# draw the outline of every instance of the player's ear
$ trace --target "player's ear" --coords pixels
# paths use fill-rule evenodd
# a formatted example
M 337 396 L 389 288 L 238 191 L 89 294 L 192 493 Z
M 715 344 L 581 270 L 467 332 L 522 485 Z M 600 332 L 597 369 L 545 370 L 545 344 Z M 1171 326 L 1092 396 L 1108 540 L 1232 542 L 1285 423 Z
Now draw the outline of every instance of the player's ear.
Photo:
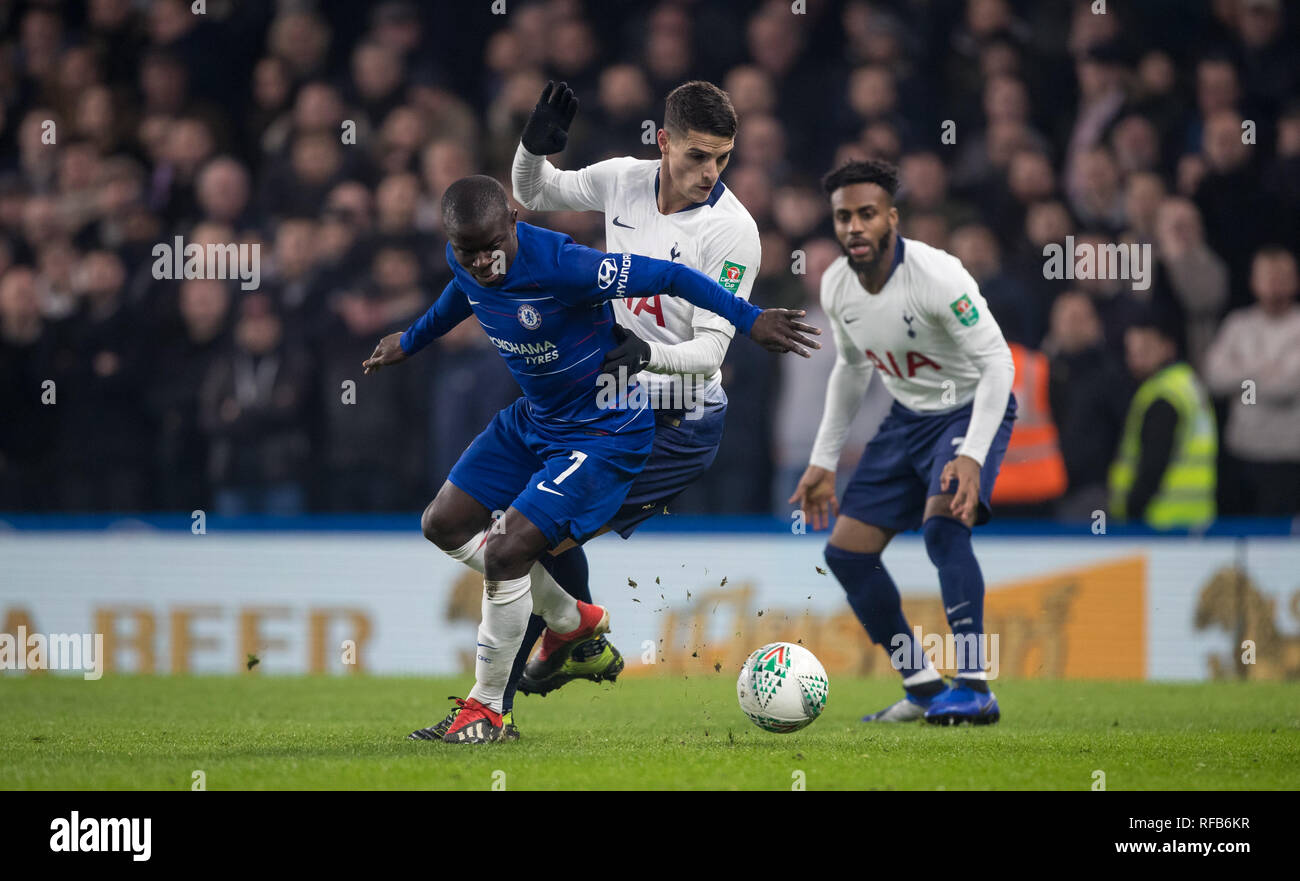
M 666 129 L 661 128 L 657 131 L 656 142 L 662 154 L 667 155 L 669 148 L 670 137 Z

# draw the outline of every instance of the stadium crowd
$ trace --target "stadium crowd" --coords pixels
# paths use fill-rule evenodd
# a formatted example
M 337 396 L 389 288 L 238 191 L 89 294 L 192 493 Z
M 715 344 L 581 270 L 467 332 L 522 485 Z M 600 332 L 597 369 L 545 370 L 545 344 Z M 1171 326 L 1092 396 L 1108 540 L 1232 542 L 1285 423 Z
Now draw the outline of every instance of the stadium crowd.
M 686 79 L 708 79 L 728 89 L 741 120 L 735 155 L 723 177 L 760 225 L 764 258 L 752 298 L 762 306 L 803 306 L 819 324 L 819 275 L 839 254 L 819 176 L 850 157 L 883 157 L 901 165 L 901 232 L 956 254 L 975 278 L 1008 338 L 1049 368 L 1041 382 L 1066 480 L 1010 512 L 1078 518 L 1103 505 L 1136 379 L 1126 358 L 1126 329 L 1154 325 L 1214 395 L 1221 440 L 1215 476 L 1220 514 L 1300 514 L 1300 248 L 1300 11 L 1274 0 L 1149 0 L 1133 4 L 975 0 L 807 2 L 801 15 L 787 1 L 671 0 L 643 3 L 509 0 L 502 16 L 480 2 L 210 1 L 198 16 L 187 0 L 27 2 L 0 8 L 0 511 L 410 511 L 424 506 L 464 447 L 518 389 L 477 325 L 469 321 L 405 366 L 362 379 L 360 365 L 381 335 L 407 326 L 448 282 L 438 197 L 455 178 L 483 171 L 505 182 L 521 129 L 547 78 L 568 80 L 583 102 L 559 166 L 574 168 L 618 154 L 656 158 L 652 137 L 667 91 Z M 784 361 L 738 339 L 723 368 L 730 406 L 723 447 L 709 474 L 674 507 L 678 512 L 780 513 L 810 450 L 834 353 Z M 1154 266 L 1144 287 L 1128 279 L 1047 279 L 1043 247 L 1075 242 L 1150 244 Z M 157 278 L 153 248 L 183 242 L 260 244 L 261 281 Z M 520 214 L 600 248 L 599 213 Z M 871 428 L 869 407 L 845 456 L 857 456 Z

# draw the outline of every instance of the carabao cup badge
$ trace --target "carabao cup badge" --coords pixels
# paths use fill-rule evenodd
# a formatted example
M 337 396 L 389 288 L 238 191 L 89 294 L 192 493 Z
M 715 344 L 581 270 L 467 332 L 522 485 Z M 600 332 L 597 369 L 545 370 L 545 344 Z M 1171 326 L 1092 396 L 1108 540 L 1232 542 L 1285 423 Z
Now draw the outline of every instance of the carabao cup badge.
M 520 306 L 517 312 L 517 317 L 520 324 L 527 330 L 535 330 L 540 326 L 542 319 L 538 310 L 535 307 L 525 304 Z

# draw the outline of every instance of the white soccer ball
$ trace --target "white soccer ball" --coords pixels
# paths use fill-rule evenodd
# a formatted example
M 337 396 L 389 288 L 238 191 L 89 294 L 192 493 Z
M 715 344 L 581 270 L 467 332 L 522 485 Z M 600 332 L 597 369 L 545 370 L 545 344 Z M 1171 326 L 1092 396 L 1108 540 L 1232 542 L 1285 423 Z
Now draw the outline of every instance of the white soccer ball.
M 752 653 L 743 665 L 737 683 L 737 692 L 741 710 L 759 727 L 769 732 L 788 733 L 805 727 L 818 717 L 824 709 L 828 694 L 828 678 L 822 665 L 812 653 L 802 646 L 785 642 L 778 642 L 763 646 Z

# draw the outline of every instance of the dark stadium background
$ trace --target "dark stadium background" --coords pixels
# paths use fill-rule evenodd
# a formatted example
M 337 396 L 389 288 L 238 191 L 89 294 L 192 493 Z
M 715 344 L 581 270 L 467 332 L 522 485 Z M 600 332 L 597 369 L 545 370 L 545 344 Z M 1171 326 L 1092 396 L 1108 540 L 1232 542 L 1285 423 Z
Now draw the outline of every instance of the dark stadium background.
M 1138 310 L 1153 304 L 1176 327 L 1185 355 L 1201 373 L 1228 317 L 1253 307 L 1252 258 L 1270 243 L 1296 253 L 1300 170 L 1300 7 L 1263 0 L 1109 2 L 1104 16 L 1080 1 L 807 2 L 807 14 L 792 17 L 789 2 L 522 2 L 424 2 L 208 2 L 202 16 L 181 0 L 0 3 L 0 512 L 407 512 L 423 507 L 469 440 L 518 391 L 477 327 L 466 325 L 402 367 L 363 379 L 359 366 L 381 335 L 405 327 L 448 281 L 437 207 L 442 190 L 461 175 L 484 172 L 505 181 L 523 123 L 547 78 L 568 80 L 583 101 L 568 149 L 553 160 L 570 169 L 614 155 L 657 156 L 641 139 L 644 119 L 660 124 L 665 93 L 683 80 L 704 77 L 729 89 L 741 117 L 735 158 L 723 177 L 760 224 L 765 259 L 752 298 L 762 306 L 816 306 L 819 273 L 838 253 L 817 178 L 849 156 L 881 156 L 903 164 L 903 233 L 957 253 L 976 278 L 1008 336 L 1052 359 L 1052 400 L 1071 488 L 1034 514 L 1083 512 L 1102 489 L 1133 385 L 1123 362 L 1123 330 Z M 792 371 L 817 368 L 735 341 L 723 371 L 731 406 L 723 448 L 709 474 L 673 508 L 680 513 L 780 514 L 821 415 L 821 382 L 796 383 Z M 1300 485 L 1300 433 L 1262 432 L 1240 449 L 1223 442 L 1217 491 L 1224 515 L 1300 514 L 1300 492 L 1269 499 L 1248 487 L 1262 473 L 1272 485 Z M 1152 243 L 1158 263 L 1152 288 L 1043 279 L 1042 245 L 1069 235 Z M 235 282 L 155 280 L 150 249 L 179 235 L 190 241 L 262 243 L 261 289 L 244 293 Z M 263 402 L 225 420 L 221 405 L 241 379 L 231 354 L 238 345 L 274 354 L 277 371 Z M 1300 423 L 1300 369 L 1274 374 L 1273 425 Z M 520 214 L 599 247 L 601 214 Z M 1254 121 L 1255 144 L 1219 149 L 1206 132 Z M 356 122 L 356 144 L 340 142 L 344 120 Z M 796 248 L 806 255 L 806 275 L 789 271 Z M 955 122 L 956 144 L 939 142 L 944 121 Z M 41 403 L 45 381 L 55 380 L 57 404 Z M 55 122 L 55 143 L 42 143 L 44 121 Z M 356 382 L 355 404 L 342 403 L 346 381 Z

